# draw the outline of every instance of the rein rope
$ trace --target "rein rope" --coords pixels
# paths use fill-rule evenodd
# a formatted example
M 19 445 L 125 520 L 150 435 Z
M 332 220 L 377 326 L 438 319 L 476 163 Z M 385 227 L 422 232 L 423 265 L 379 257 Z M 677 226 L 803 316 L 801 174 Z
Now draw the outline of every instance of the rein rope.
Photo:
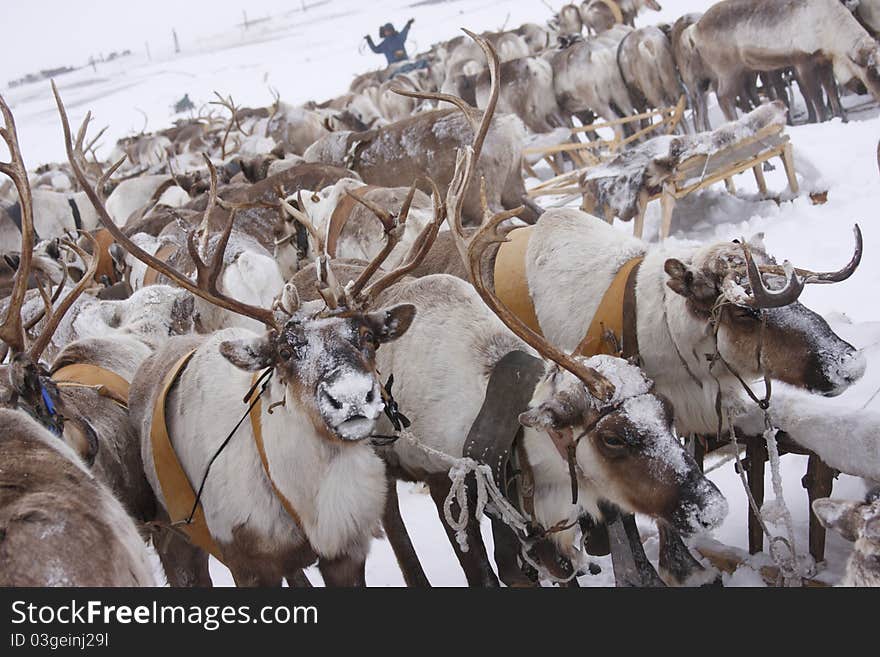
M 212 466 L 215 461 L 227 446 L 241 425 L 249 416 L 254 407 L 259 403 L 271 380 L 273 368 L 269 367 L 264 371 L 249 389 L 244 399 L 248 400 L 259 386 L 259 393 L 255 395 L 244 414 L 232 429 L 212 456 L 206 468 L 196 495 L 193 506 L 189 515 L 186 519 L 171 523 L 172 527 L 192 524 L 193 518 L 199 506 L 202 493 Z
M 796 548 L 792 515 L 785 502 L 780 469 L 780 458 L 776 436 L 778 429 L 774 424 L 769 411 L 772 391 L 771 382 L 763 365 L 763 350 L 766 325 L 766 316 L 759 310 L 761 321 L 757 355 L 758 369 L 764 373 L 765 394 L 763 398 L 759 398 L 740 374 L 720 353 L 718 342 L 721 315 L 731 302 L 720 296 L 710 314 L 714 354 L 707 355 L 709 372 L 717 384 L 715 408 L 718 420 L 717 435 L 720 443 L 722 437 L 724 420 L 723 396 L 721 383 L 713 368 L 719 362 L 736 378 L 749 398 L 755 403 L 762 412 L 765 428 L 763 435 L 770 463 L 772 485 L 775 498 L 774 502 L 784 524 L 786 536 L 771 534 L 762 512 L 752 494 L 740 456 L 735 430 L 730 420 L 734 412 L 731 406 L 726 409 L 729 436 L 734 447 L 733 451 L 738 473 L 751 509 L 768 541 L 771 558 L 779 570 L 777 585 L 792 586 L 801 586 L 804 579 L 815 575 L 814 567 L 803 567 Z
M 556 577 L 530 558 L 528 551 L 536 541 L 551 534 L 569 529 L 573 525 L 561 522 L 548 529 L 538 529 L 533 521 L 518 511 L 497 486 L 490 466 L 468 457 L 454 457 L 424 444 L 406 428 L 397 432 L 398 438 L 427 455 L 436 458 L 449 467 L 451 487 L 443 505 L 444 518 L 449 526 L 455 533 L 455 538 L 462 552 L 469 552 L 466 530 L 470 517 L 466 476 L 473 472 L 476 483 L 477 498 L 473 516 L 478 522 L 483 517 L 486 507 L 490 504 L 497 513 L 499 519 L 514 531 L 524 549 L 520 551 L 523 559 L 545 579 L 559 583 L 567 583 L 577 576 L 578 568 L 574 568 L 571 576 L 565 579 Z M 459 506 L 458 518 L 454 515 L 453 502 Z

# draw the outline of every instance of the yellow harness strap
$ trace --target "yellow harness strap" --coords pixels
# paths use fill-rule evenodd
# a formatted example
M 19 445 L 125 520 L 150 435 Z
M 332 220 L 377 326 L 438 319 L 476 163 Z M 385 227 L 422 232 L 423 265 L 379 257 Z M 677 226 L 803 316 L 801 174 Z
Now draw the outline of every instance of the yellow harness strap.
M 535 308 L 529 291 L 525 267 L 526 261 L 526 252 L 532 232 L 533 225 L 513 230 L 508 235 L 509 241 L 501 243 L 496 257 L 494 267 L 494 276 L 495 294 L 506 307 L 538 335 L 543 335 L 537 318 Z
M 255 441 L 264 471 L 272 487 L 273 491 L 285 510 L 291 517 L 297 525 L 302 526 L 300 517 L 290 502 L 281 492 L 276 485 L 270 474 L 268 462 L 264 446 L 261 428 L 261 410 L 262 404 L 259 398 L 250 411 L 250 418 L 251 426 Z M 254 397 L 260 394 L 260 387 L 255 387 L 251 396 L 247 400 L 248 405 L 253 401 Z M 255 386 L 260 374 L 256 373 L 253 377 L 252 384 Z
M 84 387 L 97 388 L 98 394 L 106 397 L 127 408 L 130 386 L 129 382 L 114 372 L 95 365 L 84 363 L 75 363 L 60 368 L 52 374 L 52 379 L 61 387 Z
M 579 344 L 574 353 L 578 355 L 588 357 L 600 354 L 604 354 L 616 356 L 620 355 L 612 343 L 605 339 L 606 332 L 610 331 L 617 339 L 618 345 L 622 343 L 624 324 L 624 313 L 623 309 L 626 286 L 631 270 L 643 261 L 643 257 L 638 257 L 627 261 L 615 276 L 611 284 L 604 294 L 585 336 Z
M 379 188 L 372 185 L 366 185 L 361 187 L 351 190 L 351 195 L 347 194 L 343 194 L 339 200 L 331 215 L 328 227 L 325 249 L 328 255 L 332 257 L 336 257 L 336 249 L 341 234 L 358 202 L 355 197 L 363 199 L 368 192 Z
M 151 426 L 151 441 L 154 464 L 168 512 L 172 523 L 179 523 L 178 527 L 190 538 L 191 542 L 207 551 L 222 562 L 222 554 L 209 532 L 201 503 L 197 506 L 190 525 L 183 522 L 188 518 L 196 499 L 196 494 L 175 453 L 167 428 L 165 409 L 168 392 L 195 353 L 195 349 L 179 359 L 166 375 L 154 407 Z
M 510 241 L 501 244 L 494 264 L 494 281 L 496 297 L 516 316 L 540 336 L 542 334 L 530 293 L 525 269 L 526 253 L 533 226 L 514 229 L 508 235 Z M 574 354 L 588 357 L 599 354 L 619 355 L 611 344 L 604 338 L 606 331 L 612 331 L 620 344 L 624 331 L 624 301 L 628 280 L 633 270 L 644 258 L 638 257 L 630 260 L 623 265 L 604 294 L 585 336 L 575 350 Z
M 166 262 L 168 257 L 175 253 L 179 249 L 173 244 L 166 244 L 158 249 L 154 255 L 154 257 L 163 262 Z M 161 272 L 150 267 L 149 266 L 144 275 L 142 286 L 152 285 L 156 284 Z
M 621 24 L 624 22 L 623 17 L 622 11 L 619 6 L 618 3 L 613 0 L 601 0 L 611 11 L 617 24 Z

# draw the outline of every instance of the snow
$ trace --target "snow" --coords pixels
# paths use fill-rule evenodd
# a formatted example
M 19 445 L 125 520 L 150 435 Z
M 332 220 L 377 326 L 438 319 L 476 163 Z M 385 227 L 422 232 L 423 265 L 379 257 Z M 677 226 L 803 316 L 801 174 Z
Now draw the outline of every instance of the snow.
M 461 25 L 477 31 L 548 20 L 550 12 L 540 1 L 460 0 L 406 5 L 392 0 L 311 2 L 304 13 L 298 3 L 261 2 L 258 11 L 276 11 L 271 20 L 240 29 L 240 5 L 202 1 L 186 3 L 186 12 L 212 17 L 207 21 L 193 21 L 180 31 L 182 51 L 178 56 L 154 46 L 150 62 L 138 40 L 128 44 L 134 54 L 59 77 L 57 81 L 74 125 L 91 109 L 97 126 L 110 126 L 98 154 L 107 157 L 116 139 L 142 131 L 159 129 L 176 119 L 170 106 L 188 93 L 198 109 L 213 98 L 215 89 L 244 106 L 265 106 L 273 103 L 272 89 L 277 89 L 283 102 L 294 105 L 310 100 L 322 101 L 345 92 L 354 75 L 382 66 L 382 59 L 360 47 L 363 35 L 388 19 L 399 25 L 413 15 L 410 52 L 427 49 L 431 43 L 456 36 Z M 862 351 L 868 363 L 866 375 L 839 398 L 819 398 L 774 385 L 774 415 L 789 426 L 798 439 L 832 465 L 858 476 L 841 475 L 834 484 L 834 497 L 862 500 L 866 486 L 859 476 L 880 479 L 880 394 L 880 305 L 874 302 L 880 279 L 880 225 L 874 220 L 880 201 L 876 146 L 880 128 L 880 110 L 866 98 L 849 96 L 850 120 L 789 127 L 799 180 L 805 192 L 828 190 L 827 203 L 813 206 L 806 193 L 791 201 L 756 200 L 757 187 L 750 174 L 736 176 L 737 197 L 725 192 L 722 185 L 678 201 L 670 241 L 687 243 L 726 240 L 763 232 L 769 252 L 810 269 L 837 269 L 849 260 L 852 249 L 851 225 L 859 221 L 864 234 L 865 256 L 857 273 L 843 284 L 808 286 L 801 301 L 824 316 L 838 334 Z M 402 514 L 431 583 L 457 587 L 466 581 L 441 526 L 433 503 L 420 486 L 398 483 Z M 64 159 L 61 129 L 47 82 L 2 90 L 16 117 L 25 159 L 29 167 Z M 59 14 L 60 38 L 47 37 L 45 20 L 16 21 L 13 38 L 41 51 L 33 69 L 61 63 L 83 64 L 88 55 Z M 730 513 L 713 534 L 715 540 L 740 548 L 747 548 L 747 501 L 731 462 L 708 475 L 729 500 Z M 785 455 L 781 463 L 786 505 L 792 510 L 799 550 L 806 545 L 808 515 L 806 494 L 799 481 L 806 471 L 806 457 Z M 387 540 L 375 539 L 367 564 L 367 583 L 373 586 L 400 586 L 404 583 Z M 636 25 L 670 22 L 686 12 L 706 10 L 709 0 L 663 0 L 663 11 L 642 13 Z M 839 581 L 852 545 L 831 531 L 827 538 L 827 568 L 820 576 L 831 582 Z M 113 16 L 105 15 L 86 31 L 94 49 L 119 47 Z M 584 586 L 613 584 L 609 558 L 591 558 L 603 571 L 579 578 Z M 726 585 L 760 585 L 755 570 L 745 566 L 725 578 Z M 639 519 L 649 557 L 656 560 L 657 542 L 655 524 Z M 785 190 L 787 182 L 780 162 L 765 174 L 770 190 Z M 659 203 L 648 206 L 645 235 L 656 235 L 660 221 Z M 212 559 L 211 569 L 216 585 L 232 585 L 228 571 Z M 26 72 L 14 57 L 16 70 L 4 68 L 5 80 Z M 14 3 L 17 10 L 36 12 L 38 4 Z M 482 531 L 490 555 L 493 547 L 487 522 Z M 717 106 L 709 108 L 714 126 L 722 124 Z M 322 581 L 315 567 L 307 572 L 314 584 Z M 198 35 L 196 25 L 206 25 L 214 34 Z M 794 114 L 797 121 L 804 119 L 802 103 Z M 618 229 L 631 232 L 632 224 L 616 223 Z M 718 454 L 706 462 L 710 469 L 722 455 Z M 771 490 L 769 467 L 765 487 Z

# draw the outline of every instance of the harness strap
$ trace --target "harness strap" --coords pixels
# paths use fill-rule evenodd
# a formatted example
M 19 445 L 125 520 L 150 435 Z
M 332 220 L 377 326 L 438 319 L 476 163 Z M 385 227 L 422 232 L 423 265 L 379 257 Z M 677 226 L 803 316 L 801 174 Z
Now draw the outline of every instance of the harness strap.
M 357 200 L 348 194 L 343 194 L 333 211 L 331 215 L 327 231 L 326 248 L 327 254 L 331 257 L 336 257 L 336 249 L 340 236 L 354 209 L 358 204 Z M 367 185 L 351 190 L 351 195 L 362 199 L 366 193 L 378 188 L 375 186 Z
M 174 450 L 168 431 L 166 420 L 166 402 L 168 393 L 174 385 L 196 351 L 195 348 L 179 359 L 165 376 L 154 406 L 151 425 L 151 443 L 154 465 L 171 523 L 181 529 L 194 544 L 204 549 L 222 562 L 222 553 L 209 532 L 201 503 L 196 505 L 196 494 Z M 186 522 L 195 505 L 191 523 Z
M 494 265 L 494 276 L 495 294 L 508 309 L 538 335 L 542 335 L 534 304 L 529 292 L 526 271 L 526 253 L 533 229 L 533 225 L 513 230 L 508 235 L 509 241 L 501 243 Z
M 102 277 L 106 276 L 110 283 L 114 283 L 119 282 L 113 260 L 109 250 L 114 242 L 113 236 L 106 228 L 102 228 L 94 233 L 93 236 L 97 243 L 97 251 L 98 265 L 94 277 L 97 282 L 101 281 Z
M 613 0 L 599 0 L 607 6 L 612 13 L 617 24 L 622 24 L 624 21 L 622 11 L 618 3 Z
M 7 214 L 20 233 L 22 232 L 22 223 L 21 206 L 19 201 L 16 202 L 5 208 Z M 33 227 L 34 233 L 34 242 L 35 244 L 41 241 L 41 239 L 36 229 L 36 226 Z
M 130 383 L 116 373 L 102 367 L 86 363 L 74 363 L 60 368 L 52 374 L 52 378 L 59 387 L 83 387 L 96 388 L 99 394 L 112 400 L 124 408 L 128 407 Z
M 75 227 L 77 231 L 81 231 L 83 229 L 82 218 L 77 204 L 73 197 L 68 197 L 67 201 L 70 207 Z
M 261 373 L 255 373 L 253 377 L 253 384 L 251 393 L 245 399 L 245 403 L 253 403 L 250 412 L 250 420 L 255 442 L 264 471 L 276 496 L 281 503 L 284 509 L 297 525 L 302 527 L 301 518 L 291 503 L 277 487 L 271 475 L 263 441 L 261 426 L 261 417 L 262 403 L 260 399 L 254 400 L 260 393 L 257 383 Z
M 627 356 L 638 354 L 638 348 L 635 323 L 635 299 L 634 290 L 637 270 L 643 260 L 642 256 L 627 261 L 617 273 L 603 296 L 586 334 L 575 350 L 575 354 L 583 356 L 591 356 L 599 354 L 620 355 L 620 345 L 606 339 L 607 333 L 611 333 L 619 343 L 625 340 L 628 334 L 630 344 L 625 348 L 633 352 Z M 627 317 L 631 326 L 627 329 Z
M 157 250 L 154 256 L 165 263 L 169 257 L 177 251 L 178 247 L 173 244 L 165 244 Z M 149 266 L 144 275 L 142 286 L 155 285 L 157 282 L 160 272 L 150 267 Z

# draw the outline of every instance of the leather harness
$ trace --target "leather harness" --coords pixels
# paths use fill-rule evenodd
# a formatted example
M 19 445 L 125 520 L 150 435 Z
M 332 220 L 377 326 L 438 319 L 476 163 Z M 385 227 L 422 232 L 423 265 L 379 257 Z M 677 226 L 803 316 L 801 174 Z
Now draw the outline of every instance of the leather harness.
M 619 6 L 618 3 L 613 0 L 599 0 L 607 6 L 612 13 L 617 24 L 623 24 L 624 21 L 622 11 Z
M 150 431 L 154 465 L 170 519 L 172 524 L 182 529 L 194 544 L 204 549 L 223 563 L 222 552 L 211 535 L 207 525 L 201 503 L 196 505 L 196 493 L 177 456 L 169 435 L 165 411 L 168 394 L 177 381 L 195 353 L 195 349 L 180 358 L 165 376 L 154 406 Z M 261 391 L 256 384 L 260 377 L 259 373 L 253 376 L 254 388 L 244 402 L 253 405 L 249 413 L 250 424 L 263 469 L 276 496 L 284 509 L 297 525 L 302 526 L 300 517 L 293 506 L 276 485 L 271 476 L 264 445 L 261 427 L 261 416 L 262 404 L 258 397 Z M 192 512 L 192 522 L 186 522 Z
M 342 232 L 358 202 L 353 196 L 363 198 L 366 193 L 378 188 L 369 184 L 350 191 L 351 195 L 347 194 L 343 194 L 338 202 L 331 215 L 327 231 L 326 246 L 326 252 L 331 257 L 336 257 L 336 250 L 338 242 Z
M 82 387 L 96 389 L 97 393 L 112 400 L 127 410 L 128 404 L 130 384 L 124 378 L 112 371 L 105 368 L 87 363 L 74 363 L 60 368 L 52 373 L 52 378 L 60 388 L 67 387 Z
M 599 354 L 620 355 L 631 358 L 638 356 L 638 349 L 635 286 L 638 271 L 643 260 L 643 255 L 628 261 L 619 269 L 603 297 L 584 337 L 575 349 L 574 354 L 587 357 Z M 509 235 L 510 241 L 502 243 L 496 258 L 494 270 L 495 293 L 505 306 L 539 335 L 543 336 L 529 290 L 525 264 L 527 250 L 533 226 L 514 229 Z
M 168 243 L 162 246 L 158 249 L 154 255 L 154 257 L 165 263 L 170 256 L 177 252 L 178 248 L 176 245 Z M 146 272 L 145 272 L 142 284 L 144 286 L 153 285 L 157 283 L 160 272 L 150 267 L 148 267 Z

